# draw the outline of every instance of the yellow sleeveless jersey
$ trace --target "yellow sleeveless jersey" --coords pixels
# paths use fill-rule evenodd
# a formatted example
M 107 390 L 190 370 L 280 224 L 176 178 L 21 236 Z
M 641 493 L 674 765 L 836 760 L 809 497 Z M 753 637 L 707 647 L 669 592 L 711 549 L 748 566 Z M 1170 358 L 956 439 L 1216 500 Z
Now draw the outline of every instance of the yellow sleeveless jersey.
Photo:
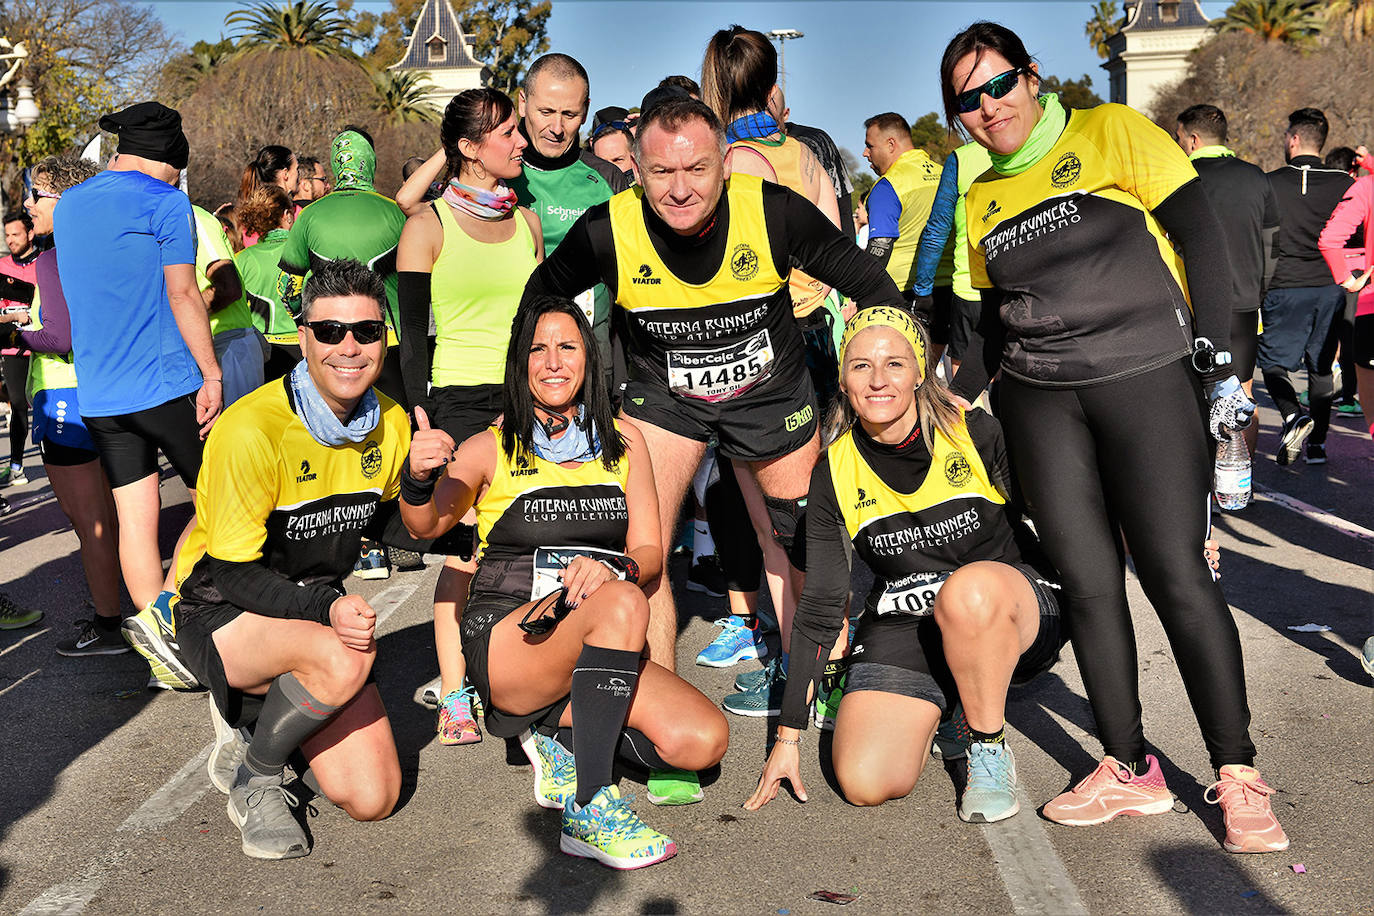
M 1113 380 L 1148 371 L 1189 354 L 1192 339 L 1183 263 L 1151 211 L 1198 174 L 1170 136 L 1131 108 L 1109 103 L 1092 109 L 1070 111 L 1065 129 L 1050 151 L 1027 170 L 1012 176 L 988 170 L 970 186 L 965 199 L 971 284 L 976 288 L 996 288 L 1006 293 L 999 311 L 1009 334 L 1001 368 L 1026 383 L 1044 387 L 1071 387 Z
M 726 183 L 728 222 L 725 256 L 715 274 L 704 284 L 690 284 L 673 274 L 656 251 L 645 224 L 643 190 L 637 186 L 611 199 L 609 213 L 618 274 L 617 303 L 624 309 L 630 345 L 626 347 L 640 380 L 653 380 L 681 396 L 718 402 L 738 397 L 776 372 L 780 355 L 798 372 L 805 371 L 798 357 L 806 348 L 793 316 L 787 282 L 777 271 L 763 212 L 761 178 L 734 174 Z
M 825 451 L 838 507 L 855 551 L 874 573 L 875 581 L 865 606 L 868 613 L 923 616 L 932 613 L 936 594 L 944 580 L 961 565 L 980 560 L 1020 560 L 1013 534 L 1004 514 L 1005 498 L 997 491 L 963 421 L 953 437 L 934 431 L 929 473 L 914 493 L 903 493 L 887 485 L 860 454 L 851 429 Z
M 923 149 L 905 151 L 888 169 L 881 178 L 890 184 L 901 205 L 898 230 L 886 268 L 899 290 L 910 290 L 915 282 L 917 252 L 921 234 L 928 220 L 940 179 L 940 169 Z
M 30 357 L 28 378 L 26 388 L 28 398 L 31 402 L 39 391 L 77 387 L 77 379 L 72 356 L 70 352 L 63 354 L 33 352 Z M 31 330 L 38 330 L 42 328 L 40 288 L 35 284 L 30 310 Z
M 509 458 L 501 447 L 499 430 L 494 427 L 487 432 L 497 439 L 497 462 L 492 481 L 476 506 L 480 558 L 472 592 L 495 592 L 534 601 L 559 588 L 559 573 L 576 555 L 623 554 L 629 525 L 626 495 L 629 467 L 627 454 L 608 470 L 599 459 L 568 468 L 523 451 Z

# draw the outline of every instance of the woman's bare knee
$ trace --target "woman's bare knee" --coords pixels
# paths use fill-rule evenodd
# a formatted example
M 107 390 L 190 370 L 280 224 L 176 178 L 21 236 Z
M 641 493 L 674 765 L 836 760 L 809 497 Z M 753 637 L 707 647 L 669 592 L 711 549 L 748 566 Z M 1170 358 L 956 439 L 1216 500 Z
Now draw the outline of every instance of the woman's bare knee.
M 977 567 L 965 567 L 951 575 L 939 592 L 934 607 L 934 614 L 937 624 L 943 629 L 952 627 L 968 631 L 983 631 L 994 625 L 1006 612 L 1004 597 L 998 583 L 979 571 Z
M 612 581 L 601 586 L 583 603 L 592 622 L 587 633 L 615 642 L 642 643 L 647 634 L 649 618 L 649 605 L 644 593 L 634 584 L 622 581 Z
M 843 795 L 850 804 L 863 807 L 879 805 L 888 801 L 907 796 L 915 786 L 915 778 L 907 779 L 880 773 L 844 773 L 837 765 L 836 777 Z

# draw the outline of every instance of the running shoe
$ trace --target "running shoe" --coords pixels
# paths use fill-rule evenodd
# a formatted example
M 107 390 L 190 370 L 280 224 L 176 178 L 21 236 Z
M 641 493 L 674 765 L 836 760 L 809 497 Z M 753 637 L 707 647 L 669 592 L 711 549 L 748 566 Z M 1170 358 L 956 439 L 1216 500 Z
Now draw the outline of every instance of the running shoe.
M 180 659 L 179 650 L 174 638 L 174 630 L 168 631 L 164 626 L 164 621 L 174 621 L 173 593 L 163 591 L 154 602 L 137 614 L 125 619 L 122 625 L 125 640 L 148 662 L 154 676 L 163 686 L 173 689 L 189 690 L 199 687 L 199 682 Z
M 11 485 L 11 480 L 12 468 L 8 465 L 0 465 L 0 487 L 5 487 Z
M 207 770 L 212 785 L 223 794 L 228 794 L 232 789 L 239 767 L 242 763 L 248 747 L 249 737 L 246 730 L 231 727 L 223 717 L 212 694 L 208 694 L 210 709 L 210 717 L 215 736 L 207 764 Z
M 601 788 L 590 801 L 579 809 L 570 793 L 563 811 L 560 847 L 563 852 L 575 856 L 594 859 L 609 867 L 624 870 L 642 868 L 670 858 L 677 853 L 675 841 L 647 826 L 631 808 L 628 799 L 621 796 L 616 785 Z
M 1340 416 L 1355 418 L 1362 417 L 1364 413 L 1358 398 L 1352 398 L 1348 399 L 1342 398 L 1334 401 L 1332 406 L 1335 413 Z
M 722 704 L 726 711 L 738 715 L 750 717 L 764 717 L 778 715 L 781 710 L 782 700 L 786 685 L 787 676 L 776 659 L 770 661 L 765 679 L 755 688 L 726 696 Z
M 29 482 L 24 472 L 22 465 L 16 464 L 10 464 L 8 480 L 10 486 L 18 486 L 26 484 Z
M 41 610 L 29 610 L 16 605 L 8 595 L 0 592 L 0 630 L 10 630 L 19 629 L 33 625 L 43 618 L 44 614 Z
M 655 806 L 676 806 L 693 804 L 702 801 L 704 797 L 698 774 L 694 772 L 676 769 L 650 770 L 647 785 L 648 800 Z
M 1090 826 L 1107 822 L 1120 815 L 1145 815 L 1165 813 L 1173 808 L 1174 799 L 1166 785 L 1157 760 L 1153 755 L 1147 755 L 1148 770 L 1138 777 L 1126 766 L 1111 756 L 1106 756 L 1094 771 L 1071 790 L 1061 794 L 1044 806 L 1043 813 L 1047 819 L 1068 826 Z
M 230 818 L 240 830 L 242 837 L 242 850 L 250 857 L 264 859 L 282 859 L 306 856 L 311 851 L 304 830 L 291 811 L 300 803 L 283 785 L 283 774 L 259 777 L 240 765 L 228 797 L 226 809 Z
M 729 667 L 741 661 L 765 658 L 769 654 L 761 627 L 751 629 L 745 625 L 744 619 L 736 615 L 716 620 L 715 625 L 723 627 L 721 632 L 696 658 L 696 665 L 720 668 Z
M 1365 671 L 1372 677 L 1374 677 L 1374 636 L 1371 636 L 1363 643 L 1361 657 L 1361 664 Z
M 833 731 L 835 724 L 835 719 L 844 691 L 845 676 L 841 676 L 829 690 L 821 688 L 814 702 L 814 709 L 813 720 L 817 728 L 826 731 Z
M 1327 463 L 1327 456 L 1325 443 L 1321 444 L 1309 442 L 1305 444 L 1305 451 L 1304 460 L 1307 465 L 1323 465 Z
M 57 654 L 67 657 L 78 657 L 104 655 L 117 655 L 127 653 L 130 648 L 119 628 L 111 630 L 101 628 L 94 619 L 76 621 L 79 633 L 73 638 L 58 642 L 55 648 Z
M 1279 851 L 1289 848 L 1289 840 L 1272 811 L 1269 796 L 1275 792 L 1261 779 L 1257 770 L 1247 765 L 1224 765 L 1219 772 L 1219 779 L 1204 792 L 1204 800 L 1221 807 L 1226 831 L 1223 847 L 1231 853 L 1259 853 Z
M 483 739 L 474 716 L 473 707 L 476 700 L 476 692 L 471 686 L 466 686 L 461 689 L 449 692 L 444 698 L 438 709 L 438 721 L 437 728 L 440 744 L 452 746 L 476 743 Z
M 12 513 L 14 509 L 5 497 L 0 496 L 0 516 L 6 516 Z
M 365 543 L 360 556 L 354 568 L 353 574 L 360 579 L 378 580 L 389 579 L 391 571 L 384 552 L 378 547 L 368 547 Z
M 743 672 L 735 677 L 734 686 L 737 691 L 746 691 L 755 689 L 768 678 L 768 669 L 766 665 L 764 667 Z
M 413 695 L 413 702 L 431 709 L 437 709 L 441 700 L 442 678 L 437 676 L 434 679 L 420 686 Z
M 949 718 L 942 721 L 938 727 L 931 748 L 931 755 L 937 759 L 954 760 L 965 757 L 971 744 L 971 734 L 961 703 L 956 703 Z
M 572 803 L 576 790 L 576 772 L 574 755 L 554 738 L 532 730 L 527 730 L 521 738 L 520 745 L 533 767 L 535 800 L 539 806 L 551 809 L 565 809 L 566 805 Z
M 408 571 L 423 570 L 425 566 L 422 553 L 395 547 L 387 547 L 387 553 L 393 565 L 397 571 Z
M 724 574 L 718 556 L 714 554 L 700 557 L 693 563 L 688 573 L 687 590 L 706 594 L 712 597 L 724 597 L 726 590 Z
M 1298 414 L 1284 422 L 1281 432 L 1279 447 L 1275 457 L 1276 463 L 1281 466 L 1287 466 L 1297 459 L 1303 451 L 1303 447 L 1314 426 L 1312 419 L 1304 414 Z
M 971 742 L 967 750 L 967 782 L 958 806 L 958 815 L 963 821 L 971 823 L 992 823 L 1011 817 L 1019 811 L 1014 755 L 1004 741 L 995 743 Z

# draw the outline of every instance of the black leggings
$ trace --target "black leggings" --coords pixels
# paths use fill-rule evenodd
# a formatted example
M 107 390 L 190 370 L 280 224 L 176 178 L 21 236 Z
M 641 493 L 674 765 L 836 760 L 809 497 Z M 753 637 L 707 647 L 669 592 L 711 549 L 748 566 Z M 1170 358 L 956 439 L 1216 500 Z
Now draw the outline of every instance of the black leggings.
M 10 464 L 21 464 L 25 448 L 29 428 L 28 419 L 28 404 L 26 391 L 29 368 L 29 356 L 4 356 L 3 361 L 3 373 L 11 411 L 9 425 L 10 451 Z
M 706 489 L 706 513 L 728 590 L 749 593 L 758 591 L 763 570 L 763 555 L 730 459 L 717 454 L 718 480 Z
M 1208 526 L 1211 459 L 1199 381 L 1183 361 L 1127 379 L 1078 389 L 1042 389 L 1003 377 L 1000 414 L 1013 466 L 1047 555 L 1062 574 L 1061 606 L 1105 753 L 1124 761 L 1143 761 L 1146 751 L 1141 722 L 1136 643 L 1124 585 L 1123 532 L 1143 588 L 1163 624 L 1214 767 L 1252 763 L 1256 751 L 1247 733 L 1250 719 L 1238 631 L 1219 586 L 1212 578 L 1201 548 Z

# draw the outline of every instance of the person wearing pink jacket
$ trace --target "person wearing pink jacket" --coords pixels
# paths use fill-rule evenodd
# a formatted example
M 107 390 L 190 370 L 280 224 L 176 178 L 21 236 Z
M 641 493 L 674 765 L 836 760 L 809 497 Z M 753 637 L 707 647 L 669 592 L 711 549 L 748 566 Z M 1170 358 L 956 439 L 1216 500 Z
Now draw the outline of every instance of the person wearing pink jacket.
M 1360 402 L 1364 405 L 1374 404 L 1374 286 L 1369 285 L 1370 271 L 1351 270 L 1344 245 L 1358 229 L 1363 228 L 1364 242 L 1364 264 L 1374 264 L 1374 175 L 1367 175 L 1352 184 L 1329 218 L 1318 239 L 1318 247 L 1335 280 L 1348 291 L 1358 293 L 1353 335 L 1353 358 L 1356 368 Z M 1374 437 L 1374 411 L 1367 408 L 1364 417 L 1370 433 Z

